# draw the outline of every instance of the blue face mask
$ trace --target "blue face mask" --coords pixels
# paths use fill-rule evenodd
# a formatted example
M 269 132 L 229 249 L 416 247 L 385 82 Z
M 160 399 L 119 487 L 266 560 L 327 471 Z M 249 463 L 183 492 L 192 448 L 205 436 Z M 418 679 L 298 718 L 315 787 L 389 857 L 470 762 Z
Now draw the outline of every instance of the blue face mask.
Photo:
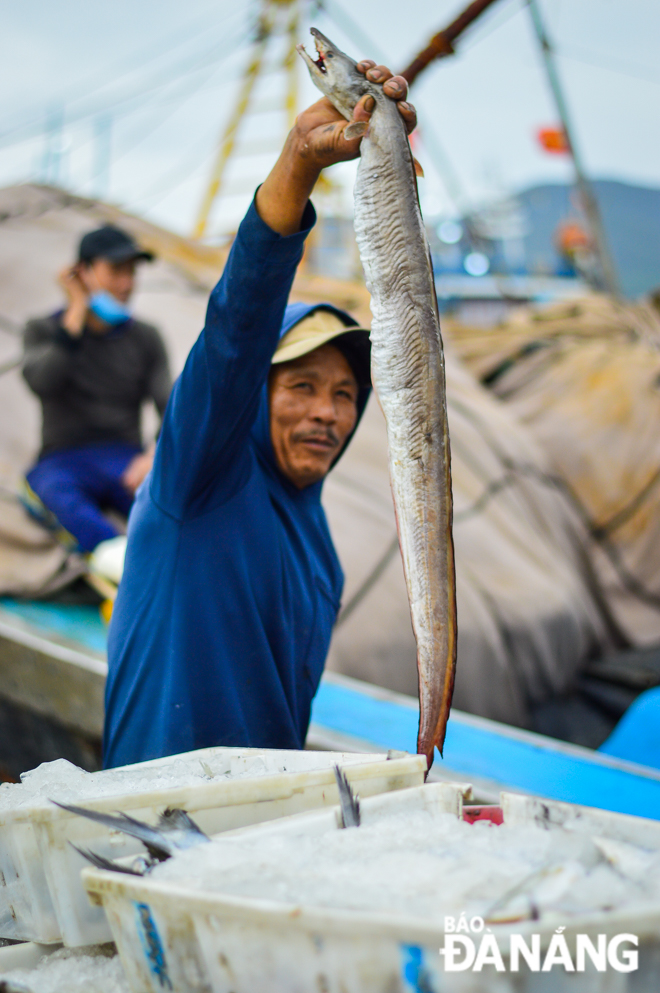
M 91 311 L 99 318 L 103 321 L 111 325 L 118 325 L 128 320 L 131 316 L 131 311 L 127 306 L 119 301 L 107 291 L 100 291 L 91 295 L 89 306 Z

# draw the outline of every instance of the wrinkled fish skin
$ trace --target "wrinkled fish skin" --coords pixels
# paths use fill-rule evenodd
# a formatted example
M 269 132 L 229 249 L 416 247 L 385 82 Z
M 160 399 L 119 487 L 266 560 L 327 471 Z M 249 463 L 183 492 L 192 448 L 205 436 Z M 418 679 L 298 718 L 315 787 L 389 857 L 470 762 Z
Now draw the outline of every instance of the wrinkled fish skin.
M 430 768 L 436 746 L 442 751 L 453 689 L 456 654 L 456 614 L 449 434 L 447 424 L 444 359 L 431 262 L 419 206 L 413 161 L 402 118 L 393 101 L 355 69 L 356 64 L 319 32 L 312 28 L 320 61 L 314 62 L 299 48 L 315 83 L 347 119 L 361 96 L 369 92 L 377 102 L 363 143 L 355 190 L 355 231 L 367 283 L 372 299 L 372 378 L 387 422 L 390 474 L 417 653 L 420 705 L 418 752 L 425 754 Z

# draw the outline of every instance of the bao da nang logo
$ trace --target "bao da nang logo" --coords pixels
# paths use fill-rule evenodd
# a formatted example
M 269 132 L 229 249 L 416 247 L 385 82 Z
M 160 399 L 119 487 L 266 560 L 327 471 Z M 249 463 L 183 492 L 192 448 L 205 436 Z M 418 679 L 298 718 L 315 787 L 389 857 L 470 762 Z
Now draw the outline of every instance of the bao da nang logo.
M 571 937 L 570 943 L 564 933 L 566 927 L 558 927 L 551 936 L 547 947 L 542 948 L 541 934 L 509 934 L 499 942 L 480 916 L 468 919 L 463 913 L 459 918 L 445 917 L 445 930 L 444 945 L 440 947 L 445 972 L 480 971 L 486 966 L 493 966 L 497 972 L 517 972 L 526 966 L 531 972 L 550 972 L 554 969 L 562 969 L 566 972 L 583 972 L 589 967 L 601 973 L 611 969 L 624 974 L 638 970 L 638 936 L 624 933 L 612 937 L 602 934 L 591 936 L 579 933 Z

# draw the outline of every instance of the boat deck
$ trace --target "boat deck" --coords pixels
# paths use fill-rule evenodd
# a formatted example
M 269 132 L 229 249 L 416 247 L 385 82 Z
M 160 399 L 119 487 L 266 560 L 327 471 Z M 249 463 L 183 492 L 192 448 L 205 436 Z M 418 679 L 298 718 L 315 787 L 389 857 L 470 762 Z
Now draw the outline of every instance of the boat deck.
M 449 721 L 443 759 L 436 758 L 431 778 L 451 778 L 474 783 L 480 801 L 495 799 L 502 788 L 629 814 L 660 819 L 660 771 L 606 756 L 593 751 L 453 710 Z M 96 608 L 15 601 L 4 597 L 0 602 L 0 699 L 65 728 L 73 735 L 98 749 L 102 727 L 103 688 L 107 669 L 105 660 L 106 630 Z M 326 673 L 314 702 L 309 739 L 310 746 L 369 751 L 392 749 L 415 751 L 418 715 L 417 700 L 332 673 Z M 0 770 L 6 763 L 0 754 Z

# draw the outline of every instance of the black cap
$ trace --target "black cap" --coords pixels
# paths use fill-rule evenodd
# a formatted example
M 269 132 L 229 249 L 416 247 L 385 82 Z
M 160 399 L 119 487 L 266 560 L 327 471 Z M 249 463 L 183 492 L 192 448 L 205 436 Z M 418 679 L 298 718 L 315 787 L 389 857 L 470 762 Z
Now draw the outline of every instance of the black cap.
M 106 225 L 84 235 L 79 245 L 78 262 L 90 262 L 98 258 L 102 258 L 117 263 L 133 260 L 153 261 L 154 257 L 152 253 L 141 249 L 129 234 L 111 225 Z

